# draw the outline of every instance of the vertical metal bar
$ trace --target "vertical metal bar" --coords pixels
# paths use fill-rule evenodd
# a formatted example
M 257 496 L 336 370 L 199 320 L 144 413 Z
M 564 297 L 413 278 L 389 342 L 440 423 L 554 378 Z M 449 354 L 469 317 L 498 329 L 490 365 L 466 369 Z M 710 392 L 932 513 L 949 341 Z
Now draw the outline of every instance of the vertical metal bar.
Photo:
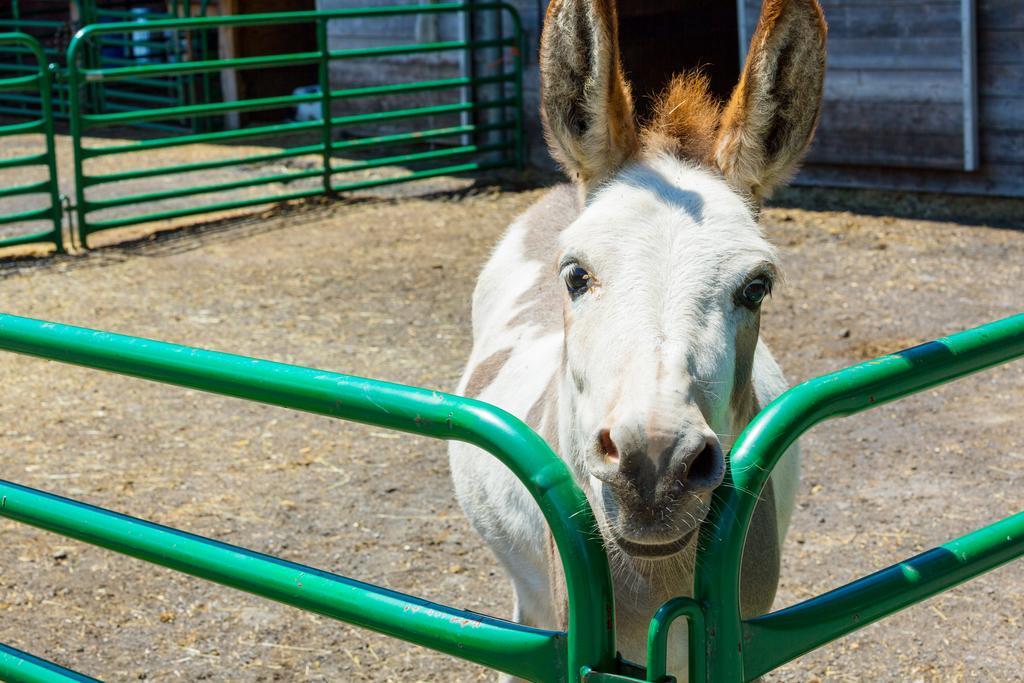
M 518 170 L 524 170 L 526 161 L 525 137 L 524 128 L 524 97 L 523 76 L 526 53 L 526 45 L 525 34 L 519 17 L 513 16 L 513 23 L 517 36 L 517 47 L 518 53 L 514 61 L 515 73 L 515 110 L 514 114 L 515 122 L 515 136 L 516 166 Z
M 102 84 L 87 84 L 89 95 L 88 99 L 95 113 L 103 112 L 105 108 L 106 87 Z M 95 0 L 85 0 L 85 11 L 82 18 L 82 28 L 98 23 L 99 13 Z M 98 43 L 90 43 L 83 58 L 87 60 L 87 67 L 101 68 L 102 57 L 101 50 Z
M 519 50 L 519 40 L 513 40 L 513 46 L 509 48 L 502 47 L 498 48 L 498 72 L 504 72 L 506 68 L 506 52 L 513 57 L 513 69 L 518 61 L 518 56 L 513 54 Z M 493 10 L 496 33 L 494 38 L 501 39 L 506 38 L 504 17 L 505 13 L 501 8 Z M 515 138 L 515 131 L 506 129 L 500 132 L 502 142 L 509 147 Z M 497 85 L 501 99 L 507 98 L 508 83 L 502 82 Z M 507 120 L 509 113 L 508 107 L 502 107 L 498 113 L 503 120 Z M 507 161 L 507 152 L 502 151 L 502 161 Z M 512 106 L 518 107 L 518 103 Z
M 743 69 L 746 59 L 749 40 L 748 33 L 749 26 L 745 0 L 736 0 L 737 16 L 739 63 L 740 71 Z
M 204 71 L 203 76 L 203 95 L 204 99 L 203 103 L 206 104 L 213 102 L 212 89 L 212 74 Z M 210 29 L 202 28 L 199 30 L 202 37 L 201 42 L 201 55 L 203 60 L 209 59 L 209 51 Z M 207 7 L 209 0 L 202 0 L 200 7 L 200 12 L 202 17 L 207 16 Z M 205 118 L 207 130 L 212 128 L 213 119 Z
M 961 0 L 962 77 L 963 115 L 964 170 L 970 172 L 978 170 L 979 164 L 979 133 L 978 108 L 977 63 L 976 22 L 976 0 Z
M 476 49 L 459 52 L 462 65 L 462 75 L 468 78 L 470 84 L 462 89 L 462 96 L 463 102 L 473 103 L 477 101 L 478 95 L 476 83 L 477 70 Z M 463 12 L 462 31 L 461 40 L 469 44 L 475 44 L 475 13 L 473 8 L 474 0 L 462 0 L 466 8 Z M 474 125 L 477 120 L 476 110 L 472 109 L 461 113 L 461 124 L 466 125 Z M 475 131 L 462 136 L 461 145 L 479 144 L 478 133 Z
M 320 60 L 318 64 L 318 77 L 321 94 L 321 134 L 324 194 L 333 195 L 331 183 L 332 174 L 331 125 L 331 118 L 330 55 L 327 27 L 328 19 L 324 17 L 316 17 L 316 28 L 317 46 L 320 53 Z
M 12 9 L 12 18 L 17 22 L 21 17 L 19 0 L 13 0 Z M 24 56 L 15 50 L 14 59 L 14 63 L 18 66 L 22 66 L 24 63 Z M 17 23 L 14 23 L 12 30 L 17 31 L 21 31 L 22 27 Z M 29 104 L 20 104 L 19 109 L 24 108 L 30 108 Z
M 81 51 L 89 51 L 90 46 L 87 39 L 77 35 L 69 45 L 67 55 L 69 122 L 72 141 L 75 194 L 75 208 L 77 223 L 79 245 L 84 249 L 88 249 L 88 240 L 89 228 L 85 195 L 84 166 L 82 135 L 81 89 L 79 63 Z M 84 42 L 84 50 L 78 49 Z
M 680 617 L 687 617 L 689 673 L 689 682 L 694 683 L 706 678 L 705 623 L 704 614 L 699 604 L 689 597 L 679 597 L 668 601 L 661 606 L 652 619 L 648 630 L 647 669 L 647 681 L 661 683 L 667 674 L 668 639 L 671 626 Z
M 47 65 L 41 53 L 40 56 L 40 90 L 42 113 L 44 121 L 47 155 L 47 168 L 49 179 L 49 191 L 51 206 L 53 229 L 53 240 L 57 253 L 64 253 L 62 222 L 62 209 L 59 195 L 58 178 L 56 161 L 54 125 L 52 103 L 52 79 L 56 69 L 56 65 Z

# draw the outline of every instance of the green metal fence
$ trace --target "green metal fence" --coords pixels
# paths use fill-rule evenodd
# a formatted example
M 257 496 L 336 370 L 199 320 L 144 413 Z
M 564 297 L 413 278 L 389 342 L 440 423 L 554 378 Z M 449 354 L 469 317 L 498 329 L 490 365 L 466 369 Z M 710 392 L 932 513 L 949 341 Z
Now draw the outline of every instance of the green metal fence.
M 136 29 L 131 23 L 93 24 L 76 34 L 67 51 L 72 138 L 75 150 L 76 209 L 82 246 L 93 232 L 140 223 L 360 189 L 418 179 L 523 164 L 522 77 L 523 34 L 515 9 L 501 2 L 465 4 L 453 3 L 152 21 L 145 25 L 148 31 L 199 33 L 218 29 L 307 23 L 315 26 L 316 48 L 282 54 L 221 59 L 197 59 L 175 63 L 90 68 L 88 56 L 103 37 Z M 315 64 L 319 92 L 146 109 L 92 114 L 86 105 L 91 90 L 117 83 L 132 84 L 160 78 L 208 74 L 227 70 L 272 69 Z M 330 50 L 327 31 L 332 24 L 372 19 L 425 15 L 465 15 L 495 12 L 508 17 L 499 36 L 482 40 L 459 40 Z M 498 51 L 499 57 L 482 74 L 479 68 L 459 77 L 339 89 L 331 89 L 331 63 L 429 54 L 466 55 L 472 63 L 481 50 Z M 310 103 L 318 106 L 318 120 L 252 125 L 238 129 L 181 135 L 166 134 L 124 144 L 88 144 L 84 136 L 115 127 L 284 109 Z M 223 158 L 156 165 L 138 161 L 149 151 L 182 149 L 201 144 L 228 145 L 272 138 L 275 147 Z M 298 164 L 299 170 L 213 181 L 196 176 L 270 162 Z M 415 93 L 446 94 L 448 102 L 424 106 L 389 103 Z M 173 188 L 154 191 L 127 191 L 133 181 L 158 178 L 173 182 Z M 410 131 L 382 134 L 365 129 L 396 122 L 423 122 Z M 401 167 L 407 171 L 369 178 L 357 174 L 387 167 Z M 238 191 L 245 195 L 226 200 L 219 195 Z M 114 173 L 94 170 L 116 165 Z
M 128 30 L 107 32 L 90 43 L 88 52 L 82 59 L 91 68 L 119 68 L 149 64 L 172 64 L 186 61 L 193 52 L 206 54 L 205 36 L 192 36 L 187 33 L 163 31 L 149 28 L 154 21 L 190 18 L 191 3 L 178 0 L 165 3 L 140 3 L 124 2 L 122 6 L 106 6 L 93 0 L 83 0 L 82 26 L 120 24 Z M 202 101 L 203 87 L 198 81 L 207 79 L 205 74 L 199 76 L 170 74 L 165 76 L 135 80 L 130 82 L 90 83 L 89 111 L 94 113 L 127 112 L 182 106 Z M 142 123 L 139 128 L 153 128 L 181 132 L 190 129 L 190 121 L 173 124 Z M 70 113 L 70 83 L 65 98 Z M 206 2 L 199 11 L 205 15 Z
M 696 613 L 698 628 L 691 629 L 691 652 L 700 653 L 690 664 L 697 680 L 720 681 L 752 680 L 811 650 L 1018 557 L 1024 556 L 1024 513 L 1020 513 L 799 604 L 755 619 L 741 620 L 739 608 L 740 557 L 756 503 L 770 473 L 787 448 L 804 433 L 822 421 L 859 413 L 981 370 L 1024 357 L 1024 313 L 882 357 L 795 386 L 765 408 L 745 429 L 732 449 L 725 482 L 716 491 L 712 512 L 702 529 L 693 600 L 681 599 L 652 622 L 649 667 L 664 661 L 664 633 L 670 617 Z
M 718 489 L 712 514 L 703 526 L 694 595 L 667 602 L 651 622 L 646 673 L 616 659 L 612 587 L 607 558 L 593 533 L 594 516 L 567 467 L 533 431 L 504 411 L 477 401 L 421 389 L 0 314 L 0 349 L 443 439 L 462 440 L 481 447 L 510 467 L 539 505 L 553 533 L 568 583 L 568 632 L 535 629 L 433 603 L 0 480 L 0 515 L 181 571 L 400 638 L 533 681 L 668 682 L 665 672 L 669 626 L 678 617 L 689 619 L 691 681 L 748 681 L 814 648 L 1024 554 L 1024 512 L 798 605 L 744 622 L 739 615 L 739 570 L 745 536 L 759 493 L 777 460 L 801 434 L 825 419 L 856 413 L 986 368 L 1024 356 L 1024 313 L 817 378 L 791 389 L 761 412 L 741 435 L 732 452 L 726 484 Z M 0 647 L 0 677 L 9 680 L 84 680 L 78 675 L 8 647 Z
M 50 226 L 46 230 L 0 238 L 0 247 L 43 242 L 52 242 L 58 252 L 63 252 L 62 229 L 62 214 L 57 177 L 52 110 L 50 109 L 52 72 L 48 67 L 40 43 L 25 33 L 0 33 L 0 47 L 14 47 L 31 55 L 35 60 L 34 70 L 19 69 L 14 76 L 2 77 L 5 72 L 0 67 L 0 97 L 5 100 L 13 94 L 32 93 L 43 103 L 40 114 L 21 115 L 11 122 L 0 121 L 0 137 L 18 136 L 19 144 L 31 153 L 0 159 L 0 173 L 14 171 L 39 178 L 27 183 L 0 186 L 0 201 L 10 198 L 17 198 L 19 203 L 25 202 L 38 205 L 34 208 L 7 212 L 0 208 L 0 227 L 15 224 L 42 224 Z
M 7 350 L 432 437 L 468 441 L 498 457 L 522 480 L 546 517 L 565 567 L 569 599 L 569 635 L 527 627 L 438 604 L 140 520 L 0 480 L 0 516 L 7 517 L 435 649 L 531 680 L 556 681 L 584 665 L 612 669 L 614 653 L 610 571 L 599 540 L 591 532 L 596 521 L 567 467 L 536 434 L 511 415 L 484 403 L 427 390 L 0 314 L 0 348 Z M 0 677 L 20 681 L 12 665 Z
M 141 23 L 159 19 L 192 17 L 193 4 L 185 0 L 170 0 L 166 2 L 138 2 L 110 0 L 12 0 L 6 7 L 0 8 L 0 31 L 16 31 L 30 34 L 40 42 L 48 62 L 56 66 L 51 107 L 56 118 L 69 117 L 68 87 L 66 81 L 66 53 L 69 42 L 77 30 L 86 25 L 116 21 L 130 21 L 134 30 L 121 34 L 108 35 L 95 44 L 88 58 L 91 67 L 118 66 L 146 63 L 182 61 L 184 54 L 191 50 L 205 51 L 205 44 L 193 45 L 161 33 L 152 33 Z M 90 111 L 125 111 L 154 106 L 182 106 L 204 97 L 203 82 L 197 84 L 192 77 L 169 77 L 143 84 L 128 90 L 117 88 L 93 88 L 90 98 Z M 0 113 L 42 113 L 42 102 L 37 94 L 20 94 L 7 98 L 0 106 Z M 26 50 L 11 46 L 0 46 L 0 61 L 7 69 L 34 69 L 34 57 Z M 200 17 L 205 15 L 208 2 L 204 0 L 196 9 Z
M 67 44 L 77 25 L 70 20 L 72 15 L 82 16 L 83 8 L 78 0 L 48 0 L 32 3 L 28 8 L 23 0 L 12 0 L 7 7 L 0 9 L 0 31 L 25 33 L 31 35 L 41 46 L 47 63 L 56 64 L 58 76 L 63 66 Z M 37 67 L 36 54 L 22 45 L 10 45 L 0 46 L 0 63 L 5 71 L 21 71 L 25 73 L 33 73 Z M 0 114 L 20 114 L 41 115 L 44 105 L 38 92 L 26 92 L 8 95 L 0 105 Z M 53 79 L 51 105 L 54 116 L 67 116 L 66 87 L 58 77 Z

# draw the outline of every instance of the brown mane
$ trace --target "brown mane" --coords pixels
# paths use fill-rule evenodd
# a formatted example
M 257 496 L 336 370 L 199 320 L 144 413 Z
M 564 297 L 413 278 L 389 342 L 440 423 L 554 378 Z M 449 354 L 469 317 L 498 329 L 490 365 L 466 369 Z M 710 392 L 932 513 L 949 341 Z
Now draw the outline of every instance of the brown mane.
M 711 92 L 709 77 L 699 71 L 691 71 L 675 76 L 659 97 L 655 105 L 652 120 L 643 133 L 644 146 L 648 152 L 668 152 L 678 157 L 699 162 L 711 162 L 721 114 L 721 105 Z

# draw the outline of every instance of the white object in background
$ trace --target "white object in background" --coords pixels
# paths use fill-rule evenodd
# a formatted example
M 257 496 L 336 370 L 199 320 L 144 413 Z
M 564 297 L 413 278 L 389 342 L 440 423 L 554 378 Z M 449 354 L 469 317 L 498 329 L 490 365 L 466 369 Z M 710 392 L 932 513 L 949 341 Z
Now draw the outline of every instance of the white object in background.
M 294 117 L 295 121 L 317 121 L 322 119 L 322 104 L 320 100 L 316 101 L 301 103 L 296 106 Z M 321 88 L 317 85 L 311 85 L 309 86 L 303 86 L 295 89 L 292 94 L 296 96 L 303 95 L 321 95 Z
M 148 31 L 134 31 L 131 33 L 132 41 L 136 43 L 128 48 L 133 58 L 140 63 L 146 63 L 151 61 L 149 57 L 152 49 L 144 43 L 151 41 L 154 34 Z M 131 14 L 137 17 L 133 20 L 137 23 L 145 23 L 149 20 L 147 16 L 149 9 L 142 7 L 136 7 L 131 9 Z

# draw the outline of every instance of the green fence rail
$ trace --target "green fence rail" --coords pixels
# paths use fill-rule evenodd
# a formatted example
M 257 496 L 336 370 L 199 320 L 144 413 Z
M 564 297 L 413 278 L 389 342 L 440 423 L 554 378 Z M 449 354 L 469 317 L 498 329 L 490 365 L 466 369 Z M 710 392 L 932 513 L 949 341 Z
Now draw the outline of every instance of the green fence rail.
M 0 314 L 0 349 L 443 439 L 463 440 L 483 448 L 509 466 L 536 500 L 550 526 L 564 566 L 569 598 L 569 627 L 566 634 L 530 628 L 434 603 L 0 480 L 0 515 L 181 571 L 374 630 L 535 681 L 639 682 L 635 668 L 616 659 L 612 589 L 607 559 L 592 531 L 593 514 L 566 466 L 532 430 L 504 411 L 480 402 L 433 391 Z M 703 526 L 694 596 L 672 599 L 657 612 L 650 625 L 646 680 L 666 683 L 667 632 L 676 618 L 689 619 L 690 681 L 730 682 L 753 679 L 814 648 L 1024 554 L 1024 512 L 790 608 L 744 622 L 739 615 L 739 575 L 742 546 L 758 495 L 780 455 L 803 433 L 822 420 L 856 413 L 986 368 L 1024 356 L 1024 318 L 1022 314 L 817 378 L 791 389 L 761 412 L 742 434 L 732 452 L 726 486 L 718 488 L 711 517 Z M 8 647 L 0 647 L 0 676 L 13 680 L 84 680 L 78 675 Z
M 9 681 L 23 683 L 96 683 L 96 680 L 8 646 L 0 644 L 0 681 Z
M 81 0 L 83 4 L 82 26 L 113 25 L 131 26 L 130 30 L 108 32 L 90 42 L 88 51 L 83 57 L 85 66 L 102 69 L 151 64 L 172 64 L 186 61 L 192 53 L 207 55 L 206 35 L 199 40 L 187 33 L 166 32 L 149 28 L 154 21 L 189 18 L 192 3 L 176 1 L 165 3 L 124 3 L 124 7 L 106 6 L 93 0 Z M 209 84 L 201 84 L 194 76 L 171 74 L 159 78 L 141 79 L 128 83 L 94 83 L 89 86 L 90 113 L 143 111 L 157 107 L 180 107 L 200 101 Z M 189 121 L 170 123 L 145 123 L 136 127 L 180 132 L 191 129 Z M 64 94 L 70 114 L 70 82 Z M 206 3 L 199 10 L 205 15 Z M 208 79 L 205 74 L 198 79 Z
M 713 512 L 700 532 L 704 549 L 698 560 L 694 602 L 703 613 L 705 632 L 697 634 L 698 648 L 703 650 L 708 671 L 694 680 L 725 681 L 751 680 L 802 654 L 1024 554 L 1024 512 L 1011 517 L 797 605 L 752 620 L 741 620 L 739 608 L 740 560 L 744 541 L 758 498 L 775 464 L 800 435 L 822 421 L 855 414 L 955 379 L 1024 356 L 1024 313 L 807 381 L 788 391 L 764 409 L 746 428 L 732 449 L 725 483 L 716 490 Z
M 35 179 L 21 184 L 0 186 L 0 201 L 14 197 L 37 206 L 27 210 L 20 208 L 10 213 L 0 209 L 0 229 L 9 225 L 49 225 L 48 229 L 14 236 L 0 237 L 0 247 L 50 242 L 59 253 L 64 250 L 62 236 L 62 214 L 56 166 L 54 133 L 50 91 L 52 76 L 40 44 L 32 37 L 23 33 L 0 33 L 0 47 L 15 46 L 34 56 L 34 70 L 0 79 L 0 98 L 6 99 L 13 93 L 34 93 L 43 104 L 40 114 L 21 115 L 18 120 L 8 123 L 0 121 L 0 137 L 19 136 L 19 146 L 34 151 L 9 158 L 0 158 L 0 173 L 13 169 Z
M 150 21 L 144 25 L 151 32 L 186 32 L 195 35 L 208 30 L 303 23 L 315 25 L 316 48 L 282 54 L 93 68 L 88 57 L 103 38 L 139 27 L 130 23 L 93 24 L 81 30 L 72 40 L 67 54 L 71 130 L 74 148 L 77 223 L 81 244 L 87 246 L 89 235 L 102 230 L 141 223 L 361 189 L 418 179 L 522 164 L 524 156 L 522 124 L 522 75 L 523 35 L 517 12 L 508 4 L 493 2 L 466 4 L 451 3 Z M 86 105 L 91 91 L 113 84 L 138 84 L 166 78 L 209 74 L 227 70 L 271 69 L 303 65 L 316 67 L 318 92 L 177 106 L 154 106 L 144 110 L 91 113 Z M 331 50 L 327 28 L 333 23 L 424 15 L 473 15 L 493 11 L 509 18 L 498 37 Z M 374 60 L 426 53 L 455 56 L 475 64 L 478 51 L 499 55 L 483 74 L 478 67 L 459 77 L 332 90 L 329 67 L 337 61 Z M 85 136 L 106 128 L 291 108 L 308 103 L 318 107 L 317 120 L 252 125 L 238 129 L 152 137 L 124 144 L 86 144 Z M 271 138 L 284 145 L 278 148 L 224 158 L 155 165 L 141 163 L 142 153 L 199 144 L 229 144 Z M 300 170 L 214 181 L 189 175 L 272 162 L 298 163 Z M 444 94 L 450 101 L 426 106 L 389 105 L 395 98 L 416 93 Z M 171 189 L 141 192 L 119 184 L 155 177 L 174 178 Z M 366 126 L 427 121 L 408 132 L 366 134 Z M 356 174 L 388 166 L 408 169 L 400 174 L 366 178 Z M 211 198 L 169 205 L 160 203 L 203 195 Z M 224 200 L 219 194 L 245 190 L 246 196 Z M 116 172 L 97 172 L 96 164 L 116 165 Z
M 534 629 L 433 603 L 374 586 L 9 483 L 0 480 L 0 515 L 403 639 L 534 681 L 557 681 L 585 666 L 606 670 L 614 666 L 614 626 L 610 571 L 599 540 L 592 533 L 595 522 L 585 497 L 574 482 L 567 467 L 534 432 L 512 416 L 490 405 L 443 393 L 282 364 L 0 314 L 0 349 L 41 357 L 431 437 L 467 441 L 495 455 L 517 475 L 540 506 L 551 529 L 565 568 L 569 599 L 569 634 Z

